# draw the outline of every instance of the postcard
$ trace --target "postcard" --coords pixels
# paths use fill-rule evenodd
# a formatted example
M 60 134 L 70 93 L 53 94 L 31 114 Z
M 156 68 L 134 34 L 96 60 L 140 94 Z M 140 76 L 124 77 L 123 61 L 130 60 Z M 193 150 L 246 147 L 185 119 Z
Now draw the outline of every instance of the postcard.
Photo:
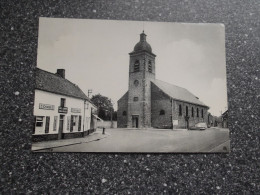
M 35 83 L 34 126 L 32 134 L 32 152 L 78 152 L 111 153 L 230 153 L 230 137 L 229 139 L 225 47 L 225 28 L 223 24 L 203 23 L 182 23 L 106 20 L 51 18 L 39 18 L 38 51 Z

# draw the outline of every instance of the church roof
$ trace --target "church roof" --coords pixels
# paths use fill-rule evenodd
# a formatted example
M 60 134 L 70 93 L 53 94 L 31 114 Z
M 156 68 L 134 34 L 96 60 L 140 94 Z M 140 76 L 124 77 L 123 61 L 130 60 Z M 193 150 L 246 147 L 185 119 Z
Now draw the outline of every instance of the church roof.
M 164 82 L 156 79 L 157 80 L 152 81 L 152 83 L 153 83 L 165 93 L 169 96 L 174 99 L 191 103 L 208 107 L 207 105 L 206 105 L 202 102 L 194 95 L 186 89 L 181 87 Z
M 57 94 L 65 95 L 68 96 L 82 99 L 90 101 L 89 99 L 79 87 L 73 83 L 68 80 L 64 78 L 63 78 L 57 74 L 51 73 L 37 68 L 36 71 L 36 87 L 34 88 L 41 90 Z

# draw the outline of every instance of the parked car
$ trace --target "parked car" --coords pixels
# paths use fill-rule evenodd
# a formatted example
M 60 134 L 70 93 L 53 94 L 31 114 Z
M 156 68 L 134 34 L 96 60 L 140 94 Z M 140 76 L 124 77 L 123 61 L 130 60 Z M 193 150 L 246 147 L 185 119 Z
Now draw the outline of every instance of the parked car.
M 194 126 L 189 128 L 191 129 L 189 130 L 203 130 L 207 129 L 207 124 L 203 122 L 202 123 L 198 123 Z

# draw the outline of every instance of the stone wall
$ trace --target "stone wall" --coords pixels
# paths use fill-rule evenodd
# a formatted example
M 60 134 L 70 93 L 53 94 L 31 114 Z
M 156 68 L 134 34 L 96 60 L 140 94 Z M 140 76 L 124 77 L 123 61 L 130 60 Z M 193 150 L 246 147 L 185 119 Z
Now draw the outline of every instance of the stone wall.
M 152 115 L 151 119 L 152 123 L 152 127 L 157 128 L 172 128 L 172 124 L 171 115 L 172 117 L 171 101 L 168 95 L 167 95 L 160 90 L 157 86 L 152 83 L 151 90 L 151 111 Z M 164 110 L 164 114 L 160 112 Z
M 169 96 L 159 89 L 156 85 L 152 84 L 151 90 L 152 96 L 152 127 L 157 128 L 172 128 L 176 129 L 181 128 L 187 128 L 187 122 L 185 118 L 188 115 L 189 127 L 193 126 L 197 123 L 201 122 L 205 122 L 208 123 L 208 116 L 207 107 L 205 107 L 177 100 L 172 100 Z M 182 114 L 180 116 L 179 113 L 179 105 L 181 105 L 182 110 Z M 164 114 L 160 114 L 160 113 L 162 109 L 166 113 Z M 199 111 L 199 115 L 197 117 L 197 107 Z M 173 125 L 173 121 L 175 121 L 177 125 Z M 187 114 L 186 113 L 186 106 L 188 107 Z M 202 111 L 200 110 L 203 110 L 203 118 L 202 115 Z M 192 107 L 193 109 L 193 116 L 192 113 Z
M 128 107 L 128 92 L 124 94 L 121 98 L 121 99 L 118 100 L 118 104 L 117 117 L 117 127 L 120 128 L 125 128 L 127 127 L 127 123 Z M 125 110 L 126 114 L 124 117 L 123 113 Z

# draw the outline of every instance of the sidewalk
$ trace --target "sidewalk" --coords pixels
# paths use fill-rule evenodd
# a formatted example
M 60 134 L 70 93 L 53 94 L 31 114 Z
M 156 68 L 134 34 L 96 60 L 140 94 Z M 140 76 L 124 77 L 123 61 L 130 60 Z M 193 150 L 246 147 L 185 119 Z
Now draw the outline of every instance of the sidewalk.
M 107 133 L 106 134 L 102 134 L 102 132 L 97 132 L 97 131 L 85 137 L 81 138 L 73 138 L 69 139 L 55 140 L 39 142 L 32 143 L 32 151 L 39 151 L 45 149 L 57 148 L 59 147 L 71 145 L 85 143 L 95 141 L 106 138 L 107 137 L 111 135 Z
M 153 131 L 187 131 L 187 129 L 166 129 L 152 128 L 145 128 L 141 129 L 135 128 L 125 128 L 122 130 L 135 130 L 140 131 L 144 130 Z M 118 129 L 120 129 L 119 127 Z

